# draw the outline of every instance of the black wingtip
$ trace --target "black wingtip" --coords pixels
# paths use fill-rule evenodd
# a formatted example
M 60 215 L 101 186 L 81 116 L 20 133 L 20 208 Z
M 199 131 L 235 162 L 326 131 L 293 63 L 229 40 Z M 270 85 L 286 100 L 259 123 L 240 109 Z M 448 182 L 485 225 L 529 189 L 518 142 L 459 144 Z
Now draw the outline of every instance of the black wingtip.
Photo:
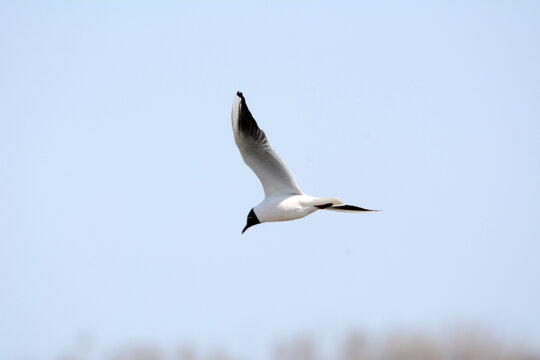
M 238 91 L 237 92 L 237 96 L 238 96 L 242 99 L 244 99 L 242 92 Z
M 337 210 L 354 211 L 360 211 L 367 212 L 376 211 L 380 211 L 378 210 L 374 210 L 362 208 L 357 206 L 349 205 L 336 205 L 332 206 L 332 208 Z

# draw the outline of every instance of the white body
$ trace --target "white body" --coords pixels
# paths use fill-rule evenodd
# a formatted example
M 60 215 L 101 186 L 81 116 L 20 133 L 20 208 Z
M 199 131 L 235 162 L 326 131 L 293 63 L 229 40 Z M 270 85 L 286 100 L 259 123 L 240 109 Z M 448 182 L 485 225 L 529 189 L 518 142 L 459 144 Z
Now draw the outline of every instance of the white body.
M 284 221 L 298 219 L 306 216 L 318 210 L 317 206 L 331 203 L 337 206 L 344 203 L 335 198 L 318 198 L 304 194 L 299 195 L 287 195 L 283 196 L 267 197 L 257 205 L 253 209 L 261 223 L 265 222 Z

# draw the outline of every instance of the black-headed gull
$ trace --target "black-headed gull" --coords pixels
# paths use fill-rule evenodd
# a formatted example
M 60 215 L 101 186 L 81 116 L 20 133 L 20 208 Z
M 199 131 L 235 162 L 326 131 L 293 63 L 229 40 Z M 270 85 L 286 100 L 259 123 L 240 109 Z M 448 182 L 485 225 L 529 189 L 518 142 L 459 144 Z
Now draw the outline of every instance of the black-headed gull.
M 340 199 L 329 197 L 319 198 L 304 194 L 299 188 L 291 172 L 270 145 L 264 132 L 260 129 L 248 108 L 242 92 L 237 92 L 232 109 L 232 124 L 235 140 L 244 161 L 255 173 L 261 182 L 265 193 L 265 198 L 249 212 L 246 225 L 242 231 L 243 234 L 249 227 L 260 223 L 292 220 L 304 217 L 320 209 L 348 212 L 357 212 L 374 211 L 355 206 L 344 204 Z

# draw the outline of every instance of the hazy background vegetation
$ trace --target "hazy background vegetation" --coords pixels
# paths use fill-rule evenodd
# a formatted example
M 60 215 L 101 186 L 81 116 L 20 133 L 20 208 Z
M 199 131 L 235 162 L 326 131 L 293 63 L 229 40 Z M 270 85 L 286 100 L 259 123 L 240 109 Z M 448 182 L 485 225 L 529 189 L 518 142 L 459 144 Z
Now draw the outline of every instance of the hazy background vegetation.
M 469 327 L 462 327 L 430 334 L 407 331 L 397 331 L 387 335 L 374 337 L 358 330 L 351 332 L 330 347 L 326 342 L 309 335 L 299 336 L 277 342 L 262 359 L 281 360 L 535 360 L 540 359 L 540 353 L 528 344 L 501 338 L 493 335 L 488 330 Z M 183 345 L 170 348 L 163 348 L 149 344 L 127 346 L 110 350 L 102 358 L 113 360 L 238 360 L 248 360 L 248 358 L 234 355 L 223 349 L 199 349 L 193 346 Z M 88 339 L 80 339 L 73 349 L 58 358 L 60 360 L 87 360 L 97 358 Z

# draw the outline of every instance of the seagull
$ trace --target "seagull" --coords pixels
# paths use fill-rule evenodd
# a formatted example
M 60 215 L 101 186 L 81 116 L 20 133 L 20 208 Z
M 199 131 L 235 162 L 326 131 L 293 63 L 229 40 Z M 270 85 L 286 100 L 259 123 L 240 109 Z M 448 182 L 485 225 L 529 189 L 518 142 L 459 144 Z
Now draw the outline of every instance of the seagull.
M 299 188 L 293 175 L 286 165 L 278 155 L 271 147 L 265 134 L 259 127 L 252 115 L 241 92 L 237 92 L 234 101 L 232 111 L 232 127 L 236 144 L 244 161 L 257 176 L 262 184 L 265 195 L 265 199 L 251 209 L 247 217 L 247 225 L 242 229 L 242 234 L 250 227 L 260 223 L 295 220 L 306 216 L 320 209 L 347 212 L 358 212 L 377 211 L 346 204 L 337 198 L 329 197 L 313 197 L 302 192 Z

